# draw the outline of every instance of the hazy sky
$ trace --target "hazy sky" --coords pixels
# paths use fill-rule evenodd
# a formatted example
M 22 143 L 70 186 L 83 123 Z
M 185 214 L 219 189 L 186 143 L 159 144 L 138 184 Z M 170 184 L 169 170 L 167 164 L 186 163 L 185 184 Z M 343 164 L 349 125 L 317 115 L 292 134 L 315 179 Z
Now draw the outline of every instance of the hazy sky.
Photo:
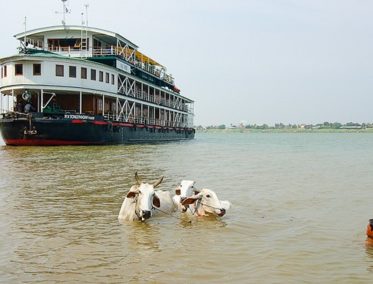
M 176 85 L 182 90 L 182 94 L 195 100 L 195 125 L 227 124 L 245 121 L 251 124 L 293 123 L 342 122 L 373 122 L 373 1 L 369 0 L 205 0 L 135 0 L 68 0 L 72 12 L 67 18 L 67 24 L 80 24 L 84 4 L 89 3 L 89 25 L 117 32 L 138 45 L 143 52 L 167 67 L 176 79 Z M 6 56 L 15 53 L 17 45 L 13 35 L 24 30 L 23 22 L 26 15 L 28 29 L 61 24 L 62 15 L 54 13 L 62 7 L 60 0 L 20 0 L 2 1 L 1 9 L 2 21 L 0 28 L 1 45 L 0 56 Z

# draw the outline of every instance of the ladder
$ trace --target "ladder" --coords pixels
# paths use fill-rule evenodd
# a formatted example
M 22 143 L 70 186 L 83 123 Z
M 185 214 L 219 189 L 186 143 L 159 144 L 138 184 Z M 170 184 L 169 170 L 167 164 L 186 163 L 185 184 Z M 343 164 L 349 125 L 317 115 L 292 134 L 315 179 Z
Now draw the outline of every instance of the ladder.
M 87 27 L 85 27 L 84 30 L 82 28 L 81 33 L 81 42 L 80 46 L 81 56 L 83 58 L 87 58 L 88 56 L 88 50 L 89 48 L 88 43 L 89 45 L 88 38 L 88 34 Z

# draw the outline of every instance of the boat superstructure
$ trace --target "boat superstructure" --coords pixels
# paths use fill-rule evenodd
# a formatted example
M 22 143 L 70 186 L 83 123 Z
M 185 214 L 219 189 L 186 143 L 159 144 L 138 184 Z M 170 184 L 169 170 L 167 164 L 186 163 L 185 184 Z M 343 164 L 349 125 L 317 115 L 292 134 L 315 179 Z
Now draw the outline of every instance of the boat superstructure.
M 120 144 L 118 143 L 178 140 L 194 138 L 193 119 L 193 101 L 181 95 L 179 89 L 175 86 L 174 79 L 161 64 L 139 51 L 136 45 L 119 34 L 96 28 L 63 24 L 28 31 L 15 35 L 21 44 L 19 54 L 0 59 L 0 96 L 9 100 L 1 100 L 0 130 L 6 144 L 11 145 Z

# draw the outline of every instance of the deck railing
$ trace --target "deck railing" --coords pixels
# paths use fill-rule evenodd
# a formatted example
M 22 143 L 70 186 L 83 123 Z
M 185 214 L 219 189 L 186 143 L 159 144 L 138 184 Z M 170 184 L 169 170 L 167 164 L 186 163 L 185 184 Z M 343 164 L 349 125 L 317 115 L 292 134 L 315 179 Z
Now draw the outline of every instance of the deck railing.
M 59 53 L 67 54 L 69 56 L 76 56 L 80 57 L 93 56 L 119 56 L 131 64 L 145 71 L 150 74 L 151 74 L 172 85 L 174 85 L 174 79 L 171 75 L 166 73 L 163 68 L 149 63 L 140 61 L 134 58 L 134 56 L 130 56 L 129 52 L 130 51 L 123 51 L 123 49 L 114 47 L 108 48 L 98 48 L 90 49 L 93 51 L 82 49 L 79 47 L 69 46 L 65 47 L 59 46 L 49 46 L 48 51 Z M 123 56 L 127 53 L 129 56 Z
M 122 90 L 119 92 L 124 95 L 125 95 L 145 101 L 149 102 L 163 106 L 172 108 L 178 110 L 184 111 L 189 113 L 193 113 L 190 107 L 186 104 L 185 103 L 181 104 L 175 105 L 175 101 L 171 100 L 171 101 L 160 97 L 153 94 L 149 94 L 135 87 L 134 91 L 125 92 Z
M 128 62 L 141 69 L 155 76 L 172 85 L 174 84 L 174 78 L 169 74 L 165 73 L 163 69 L 155 65 L 150 64 L 146 62 L 142 62 L 138 60 L 135 59 L 134 56 L 127 56 L 129 57 L 124 56 L 124 53 L 130 53 L 128 52 L 122 52 L 124 51 L 118 48 L 112 47 L 111 48 L 107 48 L 105 49 L 101 48 L 92 50 L 92 56 L 113 56 L 111 55 L 119 56 Z
M 187 123 L 185 122 L 180 122 L 162 119 L 157 119 L 140 116 L 136 117 L 129 116 L 131 117 L 126 117 L 123 115 L 120 117 L 116 117 L 114 113 L 108 113 L 104 115 L 104 119 L 106 120 L 115 121 L 125 122 L 137 124 L 149 125 L 153 125 L 165 127 L 180 127 L 182 128 L 189 127 Z

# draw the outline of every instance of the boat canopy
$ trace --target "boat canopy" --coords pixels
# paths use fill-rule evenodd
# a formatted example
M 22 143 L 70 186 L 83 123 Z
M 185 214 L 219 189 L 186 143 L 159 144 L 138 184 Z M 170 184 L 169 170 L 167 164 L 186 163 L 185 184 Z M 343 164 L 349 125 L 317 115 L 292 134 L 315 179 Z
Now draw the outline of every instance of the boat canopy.
M 126 55 L 128 57 L 134 52 L 137 61 L 147 64 L 163 67 L 161 64 L 137 50 L 138 46 L 117 33 L 101 29 L 91 27 L 79 26 L 62 26 L 53 26 L 36 29 L 20 33 L 15 35 L 15 38 L 23 42 L 30 43 L 34 46 L 51 51 L 58 51 L 58 46 L 66 49 L 66 48 L 70 46 L 72 50 L 81 48 L 81 40 L 84 34 L 85 35 L 91 36 L 96 40 L 103 42 L 107 49 L 113 46 L 117 53 Z
M 119 34 L 109 31 L 97 28 L 81 26 L 67 26 L 61 25 L 59 26 L 53 26 L 36 29 L 20 33 L 15 35 L 14 37 L 22 42 L 25 38 L 32 39 L 35 41 L 43 41 L 45 36 L 54 34 L 58 34 L 67 38 L 73 36 L 78 32 L 82 32 L 94 35 L 94 37 L 112 45 L 117 45 L 118 41 L 124 45 L 127 45 L 134 49 L 139 47 Z
M 140 52 L 136 50 L 136 59 L 141 62 L 146 63 L 153 65 L 159 66 L 163 67 L 163 66 L 151 58 Z

